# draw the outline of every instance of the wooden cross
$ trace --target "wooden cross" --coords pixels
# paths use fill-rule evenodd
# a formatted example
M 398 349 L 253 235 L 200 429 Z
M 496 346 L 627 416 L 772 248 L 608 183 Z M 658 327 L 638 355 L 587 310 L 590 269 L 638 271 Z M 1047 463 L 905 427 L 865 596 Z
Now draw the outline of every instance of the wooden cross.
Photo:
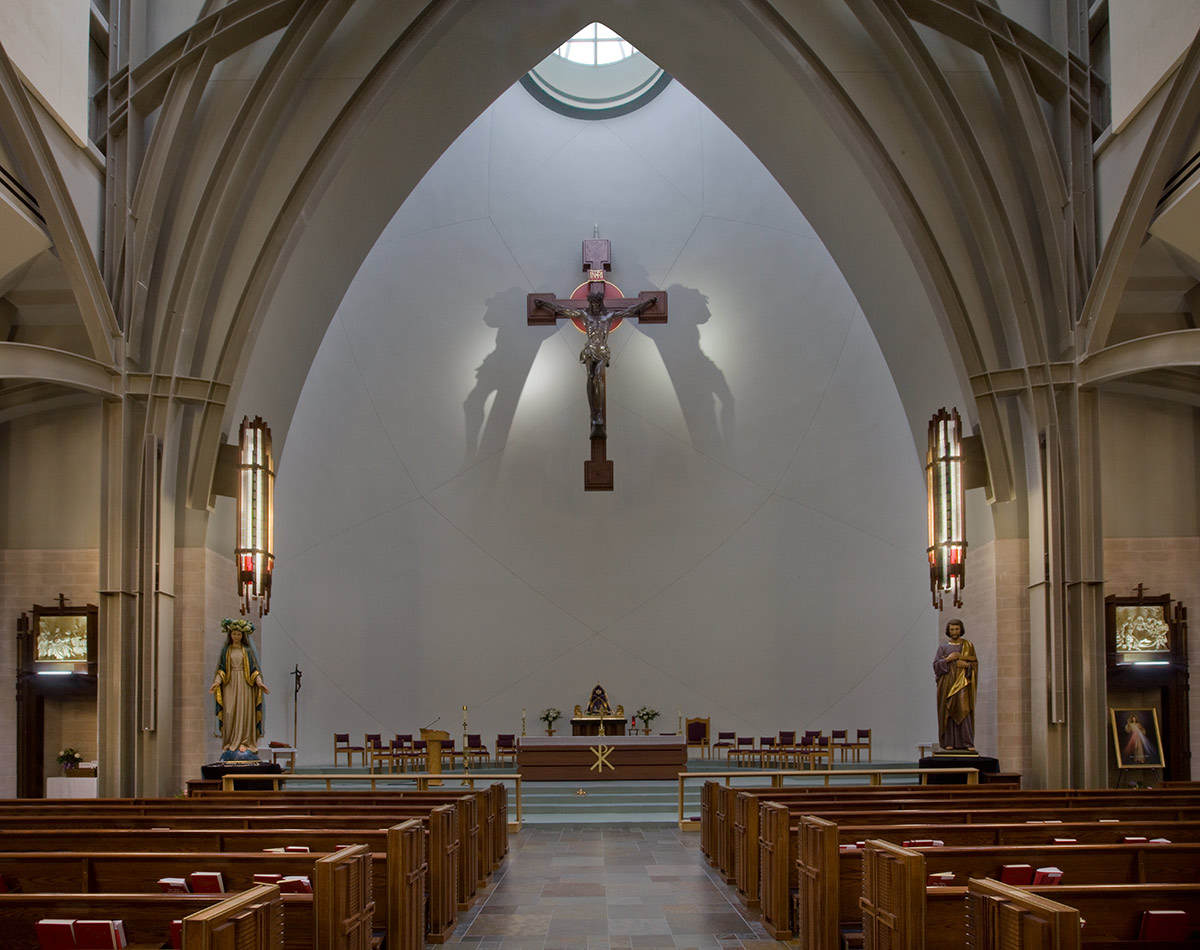
M 667 323 L 667 295 L 665 291 L 648 291 L 640 293 L 637 298 L 624 298 L 617 287 L 606 280 L 605 273 L 611 269 L 610 240 L 595 238 L 582 241 L 582 268 L 589 276 L 566 298 L 560 299 L 549 293 L 534 293 L 527 296 L 527 321 L 530 326 L 555 326 L 560 318 L 569 318 L 589 337 L 579 357 L 588 372 L 587 390 L 591 420 L 591 459 L 585 462 L 584 491 L 613 491 L 613 462 L 606 457 L 607 420 L 606 413 L 606 369 L 612 359 L 606 337 L 627 317 L 636 317 L 640 323 Z

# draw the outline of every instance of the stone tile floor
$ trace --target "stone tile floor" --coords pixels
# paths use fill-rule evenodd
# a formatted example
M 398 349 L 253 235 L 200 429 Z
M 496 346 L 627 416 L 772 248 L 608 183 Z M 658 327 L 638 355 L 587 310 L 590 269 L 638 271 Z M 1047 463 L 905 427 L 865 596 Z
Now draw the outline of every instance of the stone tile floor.
M 704 859 L 699 848 L 699 832 L 682 832 L 672 824 L 525 825 L 521 832 L 510 835 L 510 853 L 474 906 L 460 916 L 454 934 L 446 945 L 463 944 L 472 950 L 784 950 L 798 943 L 770 940 L 754 913 L 743 912 L 733 887 L 724 884 Z

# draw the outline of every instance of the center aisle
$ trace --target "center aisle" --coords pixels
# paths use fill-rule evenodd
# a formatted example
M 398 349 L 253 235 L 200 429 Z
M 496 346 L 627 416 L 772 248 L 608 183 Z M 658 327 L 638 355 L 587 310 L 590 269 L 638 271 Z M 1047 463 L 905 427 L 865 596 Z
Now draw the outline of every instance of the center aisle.
M 460 915 L 458 926 L 447 945 L 458 943 L 494 950 L 739 950 L 778 950 L 797 947 L 796 941 L 780 942 L 768 938 L 754 914 L 743 916 L 734 888 L 721 882 L 699 851 L 700 834 L 658 824 L 592 824 L 528 825 L 510 836 L 510 852 L 491 885 L 470 910 Z

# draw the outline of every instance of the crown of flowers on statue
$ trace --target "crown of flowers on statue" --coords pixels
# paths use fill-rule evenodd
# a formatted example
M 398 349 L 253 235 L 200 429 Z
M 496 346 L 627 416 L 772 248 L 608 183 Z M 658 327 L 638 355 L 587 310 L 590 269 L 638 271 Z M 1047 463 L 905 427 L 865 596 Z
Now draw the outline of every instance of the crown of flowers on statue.
M 224 618 L 221 622 L 221 628 L 227 632 L 235 630 L 242 632 L 244 636 L 254 632 L 255 628 L 252 622 L 242 618 Z

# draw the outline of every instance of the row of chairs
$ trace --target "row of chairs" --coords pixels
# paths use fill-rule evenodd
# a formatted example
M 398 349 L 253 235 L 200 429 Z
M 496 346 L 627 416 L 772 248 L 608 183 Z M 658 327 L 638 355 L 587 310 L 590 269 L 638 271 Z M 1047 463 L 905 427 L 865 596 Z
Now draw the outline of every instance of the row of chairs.
M 386 743 L 380 734 L 366 734 L 362 745 L 351 744 L 350 733 L 334 733 L 334 767 L 338 766 L 341 755 L 346 755 L 346 766 L 352 766 L 356 755 L 361 757 L 361 763 L 373 773 L 384 768 L 389 772 L 408 770 L 410 764 L 415 771 L 428 770 L 428 750 L 426 741 L 409 734 L 397 734 Z M 480 734 L 467 734 L 465 747 L 457 749 L 454 739 L 443 740 L 441 754 L 442 765 L 452 767 L 459 761 L 465 761 L 469 767 L 492 762 L 492 753 L 483 742 Z M 502 734 L 497 737 L 495 758 L 500 765 L 507 759 L 516 760 L 515 734 Z
M 834 730 L 827 736 L 820 730 L 807 730 L 798 740 L 796 731 L 780 731 L 777 736 L 757 737 L 739 737 L 735 732 L 720 732 L 712 748 L 717 755 L 723 750 L 727 760 L 746 764 L 747 760 L 757 763 L 760 767 L 799 768 L 818 768 L 823 760 L 826 768 L 832 768 L 835 753 L 839 755 L 841 762 L 860 762 L 861 752 L 866 750 L 869 762 L 872 758 L 871 729 L 858 729 L 852 739 L 848 730 Z

